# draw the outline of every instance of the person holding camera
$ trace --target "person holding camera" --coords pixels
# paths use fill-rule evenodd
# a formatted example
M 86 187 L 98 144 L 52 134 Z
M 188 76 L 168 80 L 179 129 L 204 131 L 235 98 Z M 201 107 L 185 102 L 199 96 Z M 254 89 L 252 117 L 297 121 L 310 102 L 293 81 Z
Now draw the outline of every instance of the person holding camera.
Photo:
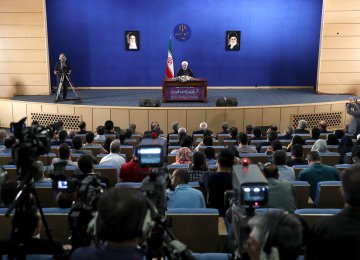
M 71 73 L 71 69 L 70 65 L 67 61 L 66 57 L 64 53 L 61 53 L 59 56 L 59 60 L 57 61 L 55 66 L 54 73 L 56 75 L 57 83 L 57 87 L 59 87 L 62 74 L 64 73 L 69 75 Z M 64 89 L 62 91 L 63 95 L 63 99 L 66 99 L 68 90 L 69 83 L 66 79 L 65 81 L 64 79 L 62 88 Z
M 351 115 L 352 117 L 352 119 L 348 129 L 348 132 L 356 137 L 360 132 L 360 108 L 359 101 L 357 97 L 351 97 L 346 105 L 347 114 Z
M 95 222 L 97 239 L 101 243 L 97 246 L 93 245 L 86 247 L 80 247 L 71 255 L 71 259 L 140 259 L 144 259 L 146 253 L 138 247 L 140 243 L 147 235 L 147 230 L 149 220 L 147 215 L 149 210 L 146 197 L 139 192 L 130 191 L 117 188 L 113 188 L 106 193 L 100 200 L 98 206 L 97 218 Z

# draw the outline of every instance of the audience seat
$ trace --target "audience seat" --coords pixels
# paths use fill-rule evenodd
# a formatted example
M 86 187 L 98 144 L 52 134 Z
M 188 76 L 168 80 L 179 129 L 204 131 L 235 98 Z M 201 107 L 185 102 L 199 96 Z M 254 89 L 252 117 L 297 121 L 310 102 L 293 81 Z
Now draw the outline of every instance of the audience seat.
M 177 150 L 181 148 L 181 146 L 175 145 L 177 146 L 170 145 L 172 146 L 168 146 L 168 153 L 170 153 L 174 150 Z
M 224 219 L 220 217 L 217 209 L 203 208 L 205 209 L 170 209 L 166 212 L 166 216 L 171 220 L 172 225 L 171 229 L 177 239 L 186 244 L 188 248 L 194 252 L 217 252 L 222 251 L 222 247 L 227 238 L 227 234 Z
M 217 136 L 217 140 L 221 143 L 219 144 L 223 144 L 224 140 L 229 139 L 230 138 L 229 134 L 218 134 Z
M 167 165 L 167 169 L 170 174 L 171 174 L 177 169 L 183 169 L 188 170 L 190 166 L 189 164 L 170 164 L 172 165 Z
M 294 186 L 295 190 L 295 198 L 296 206 L 299 210 L 301 208 L 305 208 L 309 207 L 308 201 L 310 193 L 310 185 L 308 182 L 304 181 L 288 181 Z
M 192 253 L 193 257 L 197 260 L 226 260 L 231 259 L 231 254 L 223 253 Z
M 117 183 L 116 183 L 115 187 L 118 188 L 125 189 L 133 191 L 140 191 L 141 187 L 142 187 L 142 183 L 140 182 L 119 182 Z
M 297 181 L 298 180 L 300 175 L 300 172 L 304 169 L 309 167 L 309 165 L 293 165 L 292 167 L 295 173 L 295 177 Z
M 94 165 L 94 172 L 99 172 L 101 176 L 109 180 L 110 182 L 110 186 L 113 187 L 114 187 L 117 182 L 118 178 L 117 174 L 117 170 L 114 166 L 108 165 Z
M 86 142 L 86 134 L 77 134 L 74 136 L 80 137 L 82 141 L 83 144 L 87 143 Z
M 121 145 L 120 151 L 121 153 L 126 155 L 126 160 L 127 162 L 130 161 L 133 155 L 134 148 L 132 148 L 134 147 L 130 145 L 130 146 Z
M 3 168 L 7 173 L 6 178 L 6 180 L 11 180 L 16 181 L 18 180 L 17 169 L 15 165 L 4 165 Z
M 340 160 L 340 154 L 335 152 L 329 152 L 325 153 L 320 153 L 321 159 L 322 159 L 322 163 L 326 165 L 333 166 L 337 164 L 339 164 Z
M 339 209 L 333 208 L 320 209 L 310 208 L 307 208 L 303 209 L 298 209 L 294 211 L 294 214 L 299 216 L 305 220 L 309 227 L 310 228 L 314 225 L 317 220 L 318 219 L 329 216 L 334 215 L 340 212 L 341 211 L 340 207 Z
M 81 149 L 86 150 L 88 150 L 92 152 L 95 157 L 102 152 L 102 151 L 98 145 L 88 145 L 90 146 L 86 146 Z
M 205 152 L 203 151 L 208 147 L 212 147 L 215 151 L 216 155 L 217 154 L 222 150 L 226 148 L 223 146 L 217 145 L 213 145 L 215 146 L 201 146 L 199 147 L 199 151 Z
M 53 185 L 52 181 L 40 181 L 38 182 L 34 182 L 34 186 L 40 201 L 41 207 L 45 208 L 48 207 L 57 207 L 56 202 L 56 197 L 57 193 L 54 189 L 53 191 Z
M 339 170 L 337 171 L 341 172 L 346 169 L 353 167 L 353 165 L 351 164 L 338 164 L 334 166 Z
M 341 186 L 341 181 L 325 181 L 321 182 L 318 182 L 316 195 L 314 203 L 315 203 L 316 208 L 342 208 L 344 205 L 344 201 L 340 190 Z
M 222 144 L 223 146 L 227 147 L 233 145 L 237 145 L 236 142 L 237 144 L 237 140 L 231 139 L 225 139 Z M 215 145 L 215 142 L 214 143 Z
M 38 159 L 39 161 L 44 162 L 42 163 L 46 166 L 47 165 L 51 165 L 53 158 L 55 158 L 58 156 L 54 153 L 47 153 L 49 154 L 40 155 Z
M 43 211 L 45 216 L 53 238 L 64 244 L 70 244 L 69 239 L 71 232 L 68 222 L 68 215 L 70 211 L 69 207 L 64 209 L 58 208 L 43 208 Z M 44 227 L 42 230 L 41 236 L 42 238 L 46 238 L 45 229 Z

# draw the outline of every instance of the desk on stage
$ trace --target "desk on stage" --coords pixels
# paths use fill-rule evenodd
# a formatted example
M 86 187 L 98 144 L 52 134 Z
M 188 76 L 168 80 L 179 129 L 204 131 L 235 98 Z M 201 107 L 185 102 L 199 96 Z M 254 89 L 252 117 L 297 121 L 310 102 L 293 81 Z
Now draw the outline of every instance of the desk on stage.
M 207 102 L 207 79 L 200 78 L 195 81 L 182 82 L 169 79 L 162 79 L 162 90 L 163 102 L 187 101 L 194 101 Z

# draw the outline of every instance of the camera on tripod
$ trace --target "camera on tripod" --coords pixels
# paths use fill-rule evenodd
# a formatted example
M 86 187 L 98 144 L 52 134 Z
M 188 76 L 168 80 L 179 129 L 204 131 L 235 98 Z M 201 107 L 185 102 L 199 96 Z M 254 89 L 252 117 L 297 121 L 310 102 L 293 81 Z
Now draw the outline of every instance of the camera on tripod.
M 231 207 L 228 212 L 227 216 L 232 224 L 232 228 L 235 242 L 235 257 L 240 259 L 244 251 L 243 246 L 249 235 L 249 228 L 248 223 L 249 219 L 255 215 L 255 208 L 266 207 L 268 202 L 268 188 L 267 181 L 260 170 L 259 166 L 252 164 L 248 165 L 237 165 L 233 166 L 233 191 L 227 193 L 225 197 L 231 197 L 230 200 Z

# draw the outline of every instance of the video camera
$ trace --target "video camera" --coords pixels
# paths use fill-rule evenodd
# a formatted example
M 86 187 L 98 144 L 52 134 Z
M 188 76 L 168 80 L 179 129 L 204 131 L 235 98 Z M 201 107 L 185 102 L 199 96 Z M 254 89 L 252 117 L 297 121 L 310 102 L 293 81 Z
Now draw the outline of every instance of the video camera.
M 266 207 L 268 202 L 268 188 L 267 181 L 260 170 L 259 166 L 252 164 L 248 165 L 237 165 L 233 166 L 233 187 L 231 203 L 231 211 L 228 211 L 228 217 L 231 216 L 232 229 L 234 233 L 236 251 L 235 249 L 235 258 L 241 258 L 244 251 L 243 246 L 249 235 L 249 229 L 248 222 L 251 217 L 255 215 L 255 208 Z

